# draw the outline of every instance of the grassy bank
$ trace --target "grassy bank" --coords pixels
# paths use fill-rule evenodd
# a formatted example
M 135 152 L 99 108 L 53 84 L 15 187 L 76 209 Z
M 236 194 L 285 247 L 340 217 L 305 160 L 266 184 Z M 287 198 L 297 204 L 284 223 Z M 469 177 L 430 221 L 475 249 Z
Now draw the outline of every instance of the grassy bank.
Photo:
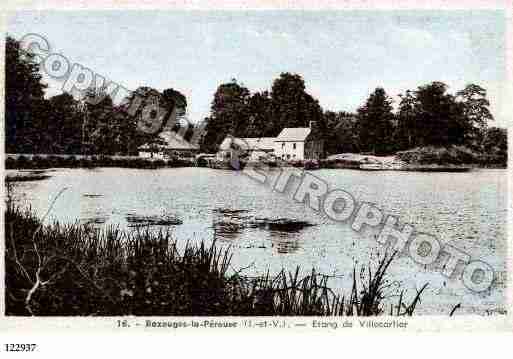
M 77 156 L 71 155 L 67 156 L 47 155 L 49 156 L 37 155 L 7 155 L 5 162 L 6 169 L 33 169 L 56 168 L 82 168 L 105 167 L 145 168 L 180 167 L 194 166 L 193 160 L 179 159 L 179 158 L 167 160 L 132 157 L 110 156 Z
M 483 167 L 506 168 L 507 164 L 507 156 L 484 154 L 475 152 L 464 146 L 436 147 L 430 145 L 425 147 L 418 147 L 410 150 L 397 152 L 397 158 L 411 165 L 429 165 L 456 166 L 467 165 L 477 167 Z
M 390 287 L 386 273 L 395 256 L 384 258 L 374 270 L 368 268 L 348 274 L 352 281 L 352 291 L 345 296 L 336 295 L 328 286 L 329 278 L 312 271 L 310 275 L 301 277 L 298 269 L 292 273 L 281 272 L 277 275 L 254 278 L 247 278 L 230 267 L 231 251 L 215 245 L 187 245 L 181 252 L 168 233 L 152 233 L 148 231 L 129 233 L 113 228 L 97 230 L 81 225 L 43 225 L 30 211 L 20 210 L 9 203 L 5 214 L 6 246 L 5 256 L 6 264 L 6 314 L 23 316 L 80 315 L 110 316 L 115 315 L 248 315 L 360 315 L 365 316 L 385 314 L 400 315 L 412 315 L 419 300 L 422 290 L 407 302 L 404 293 L 389 293 Z M 391 294 L 395 295 L 392 305 L 388 301 Z

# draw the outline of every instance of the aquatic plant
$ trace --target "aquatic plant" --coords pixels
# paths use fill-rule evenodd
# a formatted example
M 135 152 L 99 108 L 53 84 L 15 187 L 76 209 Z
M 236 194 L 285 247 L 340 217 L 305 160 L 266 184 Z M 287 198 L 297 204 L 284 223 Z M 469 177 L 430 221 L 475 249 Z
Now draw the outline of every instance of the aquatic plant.
M 230 248 L 213 243 L 185 244 L 182 250 L 169 232 L 148 230 L 124 231 L 112 226 L 102 229 L 76 223 L 63 225 L 58 223 L 46 225 L 30 211 L 18 208 L 8 199 L 5 215 L 5 231 L 6 245 L 5 256 L 6 314 L 27 316 L 70 315 L 76 316 L 87 315 L 105 316 L 122 315 L 178 315 L 183 316 L 200 315 L 356 315 L 365 316 L 385 314 L 412 316 L 425 285 L 406 305 L 404 290 L 400 294 L 398 303 L 386 313 L 385 302 L 392 294 L 386 294 L 389 285 L 385 277 L 395 255 L 386 256 L 379 262 L 376 270 L 367 269 L 367 275 L 357 280 L 356 269 L 353 273 L 353 284 L 350 296 L 341 296 L 328 287 L 329 277 L 313 270 L 307 275 L 302 275 L 299 267 L 293 272 L 282 271 L 275 275 L 269 273 L 260 277 L 249 277 L 231 267 L 232 252 Z

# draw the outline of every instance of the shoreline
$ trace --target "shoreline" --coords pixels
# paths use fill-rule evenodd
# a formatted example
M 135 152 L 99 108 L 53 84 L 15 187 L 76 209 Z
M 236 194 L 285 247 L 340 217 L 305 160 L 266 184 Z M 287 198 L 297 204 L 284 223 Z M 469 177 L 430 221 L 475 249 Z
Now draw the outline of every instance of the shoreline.
M 150 169 L 186 167 L 206 167 L 214 169 L 234 170 L 228 161 L 214 161 L 209 165 L 201 165 L 192 158 L 158 159 L 143 158 L 136 156 L 77 155 L 31 154 L 6 154 L 5 162 L 5 169 L 20 170 L 46 170 L 54 168 L 86 168 L 109 167 Z M 290 167 L 303 168 L 307 170 L 326 169 L 350 169 L 368 171 L 396 171 L 429 172 L 466 172 L 475 169 L 507 169 L 507 165 L 495 163 L 441 163 L 437 161 L 406 162 L 401 160 L 399 155 L 383 156 L 377 156 L 348 153 L 340 155 L 330 156 L 326 159 L 318 160 L 307 160 L 292 162 L 265 162 L 272 167 Z M 242 167 L 253 162 L 241 161 Z
M 5 169 L 26 170 L 51 169 L 54 168 L 85 168 L 108 167 L 138 168 L 147 169 L 185 167 L 194 167 L 194 159 L 189 159 L 177 158 L 168 160 L 144 158 L 136 156 L 117 156 L 95 155 L 64 155 L 42 154 L 6 154 L 5 162 Z

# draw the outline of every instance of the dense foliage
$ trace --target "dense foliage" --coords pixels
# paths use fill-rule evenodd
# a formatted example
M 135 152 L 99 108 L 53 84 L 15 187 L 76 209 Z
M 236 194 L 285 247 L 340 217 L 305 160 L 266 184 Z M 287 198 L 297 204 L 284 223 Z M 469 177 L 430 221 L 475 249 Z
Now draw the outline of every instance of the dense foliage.
M 448 93 L 448 86 L 441 82 L 432 82 L 404 92 L 396 106 L 383 88 L 377 87 L 355 113 L 323 110 L 316 99 L 308 93 L 303 79 L 299 74 L 283 73 L 272 82 L 270 91 L 253 92 L 235 79 L 218 87 L 213 97 L 210 114 L 200 125 L 206 129 L 201 139 L 202 151 L 215 152 L 223 139 L 228 135 L 239 137 L 275 137 L 284 127 L 306 127 L 314 121 L 317 132 L 325 141 L 326 154 L 350 152 L 389 154 L 418 147 L 433 146 L 437 147 L 464 146 L 495 163 L 506 164 L 507 152 L 506 130 L 486 127 L 492 119 L 485 89 L 475 84 L 470 84 L 454 94 Z M 179 118 L 184 116 L 187 105 L 186 97 L 175 89 L 166 89 L 162 93 L 149 87 L 140 87 L 121 105 L 113 103 L 111 97 L 89 92 L 90 97 L 100 97 L 99 101 L 78 101 L 67 93 L 44 99 L 45 85 L 41 82 L 39 68 L 32 54 L 22 52 L 17 41 L 8 37 L 6 43 L 6 153 L 30 153 L 126 155 L 137 153 L 137 147 L 144 143 L 159 143 L 159 137 L 138 131 L 137 120 L 138 112 L 129 115 L 126 110 L 136 94 L 146 99 L 156 95 L 167 105 L 176 105 Z M 187 140 L 193 131 L 190 127 L 184 135 Z M 179 121 L 172 129 L 177 130 L 181 127 Z
M 491 147 L 490 137 L 497 138 L 497 143 L 506 144 L 506 132 L 496 128 L 488 129 L 487 125 L 493 118 L 489 110 L 489 103 L 486 97 L 486 90 L 476 84 L 469 84 L 455 95 L 448 93 L 446 83 L 435 82 L 420 86 L 415 90 L 408 90 L 399 95 L 400 100 L 395 110 L 391 98 L 383 88 L 379 87 L 374 90 L 362 106 L 357 109 L 356 113 L 323 111 L 317 100 L 307 93 L 303 79 L 297 74 L 283 73 L 273 83 L 270 93 L 266 91 L 253 93 L 235 80 L 219 86 L 214 96 L 210 117 L 206 119 L 206 135 L 203 142 L 203 149 L 213 152 L 227 134 L 239 137 L 274 137 L 285 127 L 308 127 L 311 121 L 315 121 L 316 127 L 322 133 L 327 154 L 350 152 L 359 152 L 379 154 L 389 154 L 417 147 L 428 146 L 443 147 L 454 146 L 465 146 L 478 153 L 485 154 L 492 150 L 494 157 L 504 159 L 506 155 L 506 148 L 500 145 Z
M 142 144 L 159 140 L 155 134 L 147 134 L 138 130 L 137 126 L 142 106 L 134 114 L 127 111 L 134 100 L 135 93 L 143 99 L 143 103 L 156 95 L 161 101 L 163 106 L 176 106 L 179 121 L 185 114 L 187 103 L 185 96 L 175 89 L 169 88 L 162 92 L 146 87 L 140 87 L 121 104 L 114 104 L 111 97 L 98 89 L 90 89 L 83 98 L 77 99 L 66 92 L 46 99 L 44 95 L 46 86 L 43 82 L 38 65 L 33 54 L 23 51 L 18 41 L 8 36 L 6 42 L 6 127 L 6 153 L 74 154 L 129 155 L 137 154 L 137 148 Z M 174 127 L 175 131 L 180 126 L 179 122 Z

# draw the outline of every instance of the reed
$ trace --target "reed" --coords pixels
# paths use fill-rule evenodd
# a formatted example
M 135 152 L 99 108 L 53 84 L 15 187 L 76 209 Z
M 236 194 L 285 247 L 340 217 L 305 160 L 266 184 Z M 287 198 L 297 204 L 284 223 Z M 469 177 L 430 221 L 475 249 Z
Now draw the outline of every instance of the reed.
M 18 208 L 8 201 L 5 214 L 6 315 L 73 316 L 163 315 L 194 316 L 241 315 L 247 316 L 288 315 L 352 315 L 367 316 L 384 314 L 387 288 L 386 273 L 395 255 L 383 257 L 375 271 L 367 268 L 366 275 L 357 279 L 355 267 L 351 294 L 347 297 L 335 293 L 329 286 L 329 277 L 313 270 L 307 275 L 301 275 L 300 267 L 289 273 L 284 270 L 274 276 L 269 273 L 252 279 L 231 267 L 232 251 L 215 243 L 186 244 L 181 250 L 169 232 L 155 232 L 148 229 L 128 232 L 112 226 L 101 230 L 77 223 L 44 225 L 31 211 Z M 401 292 L 399 300 L 388 315 L 413 315 L 424 288 L 406 305 L 405 292 Z

